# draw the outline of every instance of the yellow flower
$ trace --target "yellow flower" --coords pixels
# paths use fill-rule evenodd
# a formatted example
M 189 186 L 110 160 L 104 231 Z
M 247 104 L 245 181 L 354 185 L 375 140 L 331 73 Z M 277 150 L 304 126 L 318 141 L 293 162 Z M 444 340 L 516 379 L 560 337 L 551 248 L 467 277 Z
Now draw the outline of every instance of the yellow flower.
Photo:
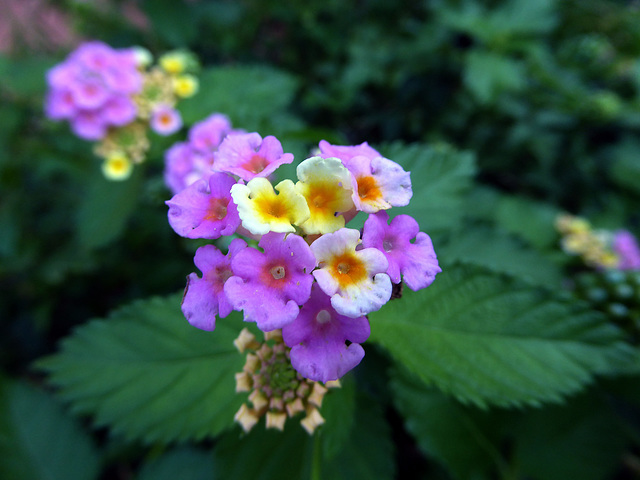
M 160 57 L 159 62 L 162 69 L 168 73 L 173 75 L 177 75 L 183 73 L 187 69 L 188 61 L 188 57 L 182 52 L 177 51 L 175 52 L 170 52 L 165 54 Z
M 331 233 L 345 226 L 345 217 L 336 214 L 349 211 L 355 206 L 352 199 L 351 174 L 338 158 L 330 158 L 312 157 L 298 164 L 297 175 L 300 181 L 296 185 L 296 190 L 305 197 L 311 216 L 300 226 L 306 234 L 318 234 Z
M 199 83 L 197 78 L 192 75 L 187 74 L 183 74 L 178 76 L 173 79 L 173 89 L 175 94 L 179 97 L 183 98 L 187 98 L 192 96 L 198 91 L 199 87 Z
M 124 180 L 130 177 L 133 169 L 133 165 L 129 158 L 121 152 L 112 152 L 105 160 L 102 165 L 102 169 L 103 173 L 107 179 L 117 181 Z

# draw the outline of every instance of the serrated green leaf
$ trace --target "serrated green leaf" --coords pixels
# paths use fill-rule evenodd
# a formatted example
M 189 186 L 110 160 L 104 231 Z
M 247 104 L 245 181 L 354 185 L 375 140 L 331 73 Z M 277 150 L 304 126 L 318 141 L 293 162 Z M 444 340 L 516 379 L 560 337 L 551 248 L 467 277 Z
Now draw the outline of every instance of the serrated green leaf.
M 404 419 L 407 430 L 416 440 L 418 445 L 425 455 L 443 464 L 456 479 L 469 479 L 492 478 L 489 474 L 494 471 L 506 472 L 506 466 L 499 449 L 500 441 L 500 433 L 496 427 L 495 421 L 496 413 L 481 410 L 461 404 L 454 399 L 411 379 L 406 373 L 396 370 L 392 377 L 391 387 L 394 403 Z
M 138 480 L 211 480 L 214 476 L 214 466 L 212 454 L 195 448 L 183 447 L 169 452 L 143 465 L 140 470 Z
M 225 434 L 214 450 L 214 461 L 220 478 L 232 478 L 236 480 L 278 480 L 284 478 L 316 478 L 330 480 L 368 480 L 372 478 L 387 480 L 394 478 L 394 453 L 389 429 L 380 406 L 371 399 L 363 396 L 357 399 L 350 436 L 332 457 L 326 458 L 323 450 L 324 438 L 337 438 L 331 430 L 342 430 L 343 426 L 338 423 L 347 419 L 326 417 L 326 421 L 313 436 L 309 436 L 298 423 L 299 417 L 286 421 L 284 432 L 265 429 L 263 420 L 246 435 L 237 430 Z M 336 392 L 331 390 L 324 400 L 328 400 Z
M 566 395 L 578 391 L 591 381 L 594 374 L 615 372 L 619 365 L 633 361 L 633 350 L 621 340 L 621 331 L 606 322 L 606 317 L 556 300 L 547 292 L 504 277 L 469 268 L 452 267 L 439 274 L 430 287 L 414 293 L 406 289 L 402 299 L 390 302 L 379 311 L 371 314 L 371 340 L 379 343 L 387 349 L 396 361 L 428 384 L 432 384 L 464 402 L 485 406 L 490 404 L 507 406 L 524 404 L 537 405 L 542 402 L 559 401 Z
M 397 143 L 390 145 L 381 152 L 388 158 L 402 165 L 404 169 L 411 172 L 413 195 L 410 204 L 406 207 L 391 209 L 390 214 L 407 214 L 413 216 L 420 223 L 421 229 L 431 235 L 448 230 L 458 225 L 464 213 L 461 207 L 465 195 L 476 172 L 475 160 L 471 153 L 458 151 L 445 144 L 430 146 L 419 144 L 404 145 Z
M 131 177 L 124 181 L 109 181 L 98 171 L 99 167 L 96 162 L 96 171 L 88 182 L 86 196 L 78 212 L 76 220 L 76 234 L 78 243 L 83 247 L 90 249 L 103 246 L 115 239 L 122 233 L 130 216 L 136 207 L 141 187 L 141 175 L 140 168 L 135 169 Z
M 181 295 L 140 301 L 116 311 L 108 319 L 92 321 L 76 330 L 73 335 L 62 342 L 60 352 L 39 362 L 39 366 L 50 373 L 50 382 L 60 388 L 59 395 L 70 402 L 75 412 L 93 415 L 97 426 L 107 426 L 129 439 L 137 439 L 147 442 L 166 442 L 215 436 L 233 423 L 233 417 L 243 400 L 235 392 L 234 373 L 241 371 L 244 360 L 232 343 L 241 328 L 240 315 L 235 312 L 228 317 L 218 321 L 215 332 L 201 331 L 189 325 L 180 311 Z
M 203 71 L 200 77 L 200 86 L 198 95 L 184 101 L 179 106 L 186 124 L 200 121 L 214 112 L 222 112 L 230 117 L 234 127 L 250 131 L 259 131 L 261 135 L 278 134 L 288 131 L 297 130 L 301 127 L 301 123 L 285 111 L 291 102 L 298 85 L 297 80 L 290 74 L 271 68 L 255 66 L 232 66 L 227 67 L 214 67 Z
M 439 246 L 437 251 L 439 258 L 451 262 L 460 262 L 483 267 L 496 272 L 509 274 L 537 284 L 552 287 L 560 284 L 562 277 L 562 272 L 558 266 L 538 251 L 527 247 L 523 242 L 499 230 L 477 226 L 473 228 L 467 227 L 462 234 L 453 235 L 449 242 Z
M 75 420 L 67 415 L 51 396 L 26 384 L 3 382 L 0 386 L 0 451 L 0 477 L 15 480 L 55 480 L 60 479 L 89 480 L 98 478 L 99 463 L 97 454 L 91 439 Z

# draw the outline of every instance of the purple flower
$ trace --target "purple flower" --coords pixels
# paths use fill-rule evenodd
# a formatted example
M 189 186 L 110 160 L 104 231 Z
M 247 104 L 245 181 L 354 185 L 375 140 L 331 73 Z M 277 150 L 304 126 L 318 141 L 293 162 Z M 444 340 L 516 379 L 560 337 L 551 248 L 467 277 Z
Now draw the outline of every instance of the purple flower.
M 256 177 L 266 177 L 273 173 L 280 165 L 291 163 L 293 159 L 293 155 L 289 153 L 284 153 L 280 142 L 274 136 L 268 136 L 263 139 L 258 133 L 250 133 L 246 134 L 231 134 L 224 139 L 215 155 L 214 168 L 220 171 L 225 171 L 238 176 L 247 182 Z
M 136 106 L 130 98 L 123 95 L 113 95 L 107 102 L 104 107 L 103 112 L 104 119 L 110 124 L 114 126 L 123 126 L 128 124 L 135 120 L 137 113 Z
M 430 237 L 425 233 L 419 231 L 419 225 L 413 218 L 407 215 L 399 215 L 392 220 L 390 225 L 386 225 L 390 216 L 384 210 L 375 214 L 371 214 L 365 222 L 362 237 L 362 244 L 365 248 L 374 247 L 381 251 L 386 257 L 389 263 L 387 272 L 393 283 L 399 283 L 401 274 L 406 284 L 414 291 L 427 287 L 433 282 L 437 273 L 441 272 Z
M 106 135 L 108 126 L 98 112 L 91 110 L 81 110 L 70 120 L 73 132 L 81 138 L 88 140 L 98 140 L 102 138 Z
M 202 330 L 212 331 L 215 329 L 216 315 L 225 318 L 233 309 L 224 292 L 224 284 L 233 274 L 231 266 L 231 262 L 236 255 L 248 246 L 243 239 L 234 239 L 231 243 L 226 257 L 215 247 L 211 245 L 206 245 L 197 249 L 194 262 L 203 275 L 200 279 L 196 273 L 191 273 L 187 278 L 187 282 L 181 308 L 183 313 L 191 325 Z
M 617 267 L 622 270 L 631 270 L 640 269 L 640 248 L 634 235 L 630 232 L 626 230 L 621 230 L 616 232 L 613 241 L 613 249 L 619 258 L 619 263 Z
M 175 144 L 165 152 L 165 165 L 164 178 L 166 184 L 173 194 L 176 194 L 191 184 L 198 180 L 208 176 L 211 172 L 212 158 L 204 156 L 198 153 L 186 142 L 180 142 Z
M 232 126 L 229 120 L 225 115 L 219 113 L 215 113 L 204 120 L 193 125 L 190 130 L 188 136 L 190 145 L 196 150 L 205 153 L 211 153 L 217 150 L 219 146 L 225 137 L 231 130 Z
M 236 183 L 235 179 L 225 173 L 214 173 L 207 179 L 200 179 L 175 195 L 172 199 L 166 202 L 169 207 L 168 218 L 170 225 L 179 235 L 189 238 L 199 238 L 216 239 L 223 235 L 232 235 L 241 223 L 236 206 L 233 202 L 230 193 L 231 186 Z
M 69 89 L 60 89 L 51 91 L 50 91 L 46 98 L 45 107 L 45 114 L 50 118 L 56 120 L 68 119 L 74 116 L 78 110 L 73 98 L 73 95 Z
M 302 307 L 299 314 L 293 322 L 283 327 L 282 332 L 284 341 L 291 349 L 290 353 L 292 366 L 305 377 L 311 380 L 325 382 L 336 380 L 358 365 L 364 356 L 364 351 L 361 345 L 370 335 L 370 327 L 367 318 L 363 316 L 352 318 L 340 314 L 334 310 L 331 304 L 331 298 L 322 291 L 316 283 L 311 289 L 311 297 Z M 347 347 L 346 342 L 351 342 Z
M 313 277 L 310 273 L 316 265 L 316 260 L 310 248 L 302 237 L 294 234 L 288 234 L 270 232 L 262 236 L 259 245 L 265 253 L 248 247 L 233 258 L 232 267 L 234 274 L 225 285 L 225 292 L 234 309 L 244 311 L 244 320 L 257 322 L 257 327 L 264 331 L 269 331 L 283 327 L 295 319 L 299 312 L 299 307 L 309 299 Z

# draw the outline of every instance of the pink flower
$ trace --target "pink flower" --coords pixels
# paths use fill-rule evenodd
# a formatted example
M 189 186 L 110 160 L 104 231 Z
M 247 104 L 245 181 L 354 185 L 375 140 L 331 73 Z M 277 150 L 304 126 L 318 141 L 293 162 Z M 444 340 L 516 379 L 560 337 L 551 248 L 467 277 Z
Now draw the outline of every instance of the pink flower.
M 236 255 L 248 246 L 243 239 L 234 239 L 231 243 L 226 257 L 215 247 L 211 245 L 200 247 L 196 252 L 194 260 L 195 264 L 203 275 L 200 279 L 196 273 L 191 273 L 187 278 L 187 284 L 184 295 L 181 309 L 190 324 L 199 329 L 210 331 L 215 329 L 216 318 L 217 314 L 222 318 L 226 317 L 233 309 L 224 292 L 224 284 L 233 274 L 231 266 L 231 262 Z
M 362 240 L 362 245 L 366 248 L 371 247 L 376 248 L 384 254 L 389 263 L 387 272 L 393 283 L 399 283 L 402 275 L 405 283 L 414 291 L 427 287 L 433 282 L 437 273 L 441 272 L 430 237 L 426 234 L 419 231 L 418 223 L 411 217 L 407 215 L 399 215 L 392 220 L 390 225 L 386 225 L 390 216 L 383 211 L 369 216 L 364 225 Z
M 263 139 L 258 133 L 250 133 L 246 134 L 231 134 L 224 139 L 215 155 L 214 167 L 216 170 L 228 172 L 238 176 L 247 182 L 256 177 L 266 177 L 272 174 L 280 165 L 291 163 L 293 159 L 293 155 L 289 153 L 284 153 L 280 142 L 274 136 L 268 136 Z
M 311 291 L 311 297 L 302 307 L 299 314 L 293 322 L 283 327 L 282 332 L 284 341 L 291 349 L 290 355 L 292 366 L 305 377 L 312 380 L 324 382 L 336 380 L 358 365 L 364 356 L 364 351 L 361 345 L 370 335 L 370 327 L 367 318 L 363 316 L 352 318 L 340 314 L 332 307 L 330 298 L 320 289 L 318 285 L 314 284 Z M 351 342 L 347 347 L 346 342 Z
M 244 320 L 255 322 L 260 330 L 267 331 L 281 328 L 294 320 L 299 312 L 299 305 L 303 305 L 309 298 L 313 279 L 311 272 L 316 264 L 316 260 L 304 239 L 298 235 L 270 232 L 262 236 L 259 245 L 264 252 L 249 247 L 236 255 L 232 262 L 233 275 L 225 285 L 225 292 L 234 309 L 244 311 Z
M 178 111 L 171 107 L 166 105 L 159 105 L 153 112 L 150 121 L 150 125 L 153 131 L 154 131 L 160 135 L 166 136 L 174 133 L 182 127 L 182 119 Z
M 179 235 L 189 238 L 199 238 L 216 239 L 223 235 L 232 235 L 240 224 L 237 208 L 230 195 L 230 189 L 237 182 L 230 176 L 223 173 L 214 173 L 207 179 L 201 179 L 182 190 L 166 203 L 169 207 L 168 217 L 170 225 Z
M 613 242 L 613 249 L 619 258 L 618 268 L 622 270 L 631 270 L 640 269 L 640 248 L 634 235 L 630 232 L 626 230 L 621 230 L 616 232 Z

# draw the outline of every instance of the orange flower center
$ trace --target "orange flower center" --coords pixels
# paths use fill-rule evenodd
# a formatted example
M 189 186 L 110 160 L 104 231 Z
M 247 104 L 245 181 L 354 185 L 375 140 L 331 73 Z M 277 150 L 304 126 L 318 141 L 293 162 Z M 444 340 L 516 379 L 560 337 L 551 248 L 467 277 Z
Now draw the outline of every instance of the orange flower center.
M 373 201 L 377 200 L 382 197 L 382 195 L 377 183 L 373 176 L 364 176 L 356 179 L 358 186 L 358 194 L 361 199 L 368 201 Z
M 331 264 L 331 271 L 332 275 L 337 281 L 341 288 L 360 283 L 365 278 L 367 273 L 365 266 L 361 260 L 356 257 L 355 253 L 347 252 L 334 258 Z

